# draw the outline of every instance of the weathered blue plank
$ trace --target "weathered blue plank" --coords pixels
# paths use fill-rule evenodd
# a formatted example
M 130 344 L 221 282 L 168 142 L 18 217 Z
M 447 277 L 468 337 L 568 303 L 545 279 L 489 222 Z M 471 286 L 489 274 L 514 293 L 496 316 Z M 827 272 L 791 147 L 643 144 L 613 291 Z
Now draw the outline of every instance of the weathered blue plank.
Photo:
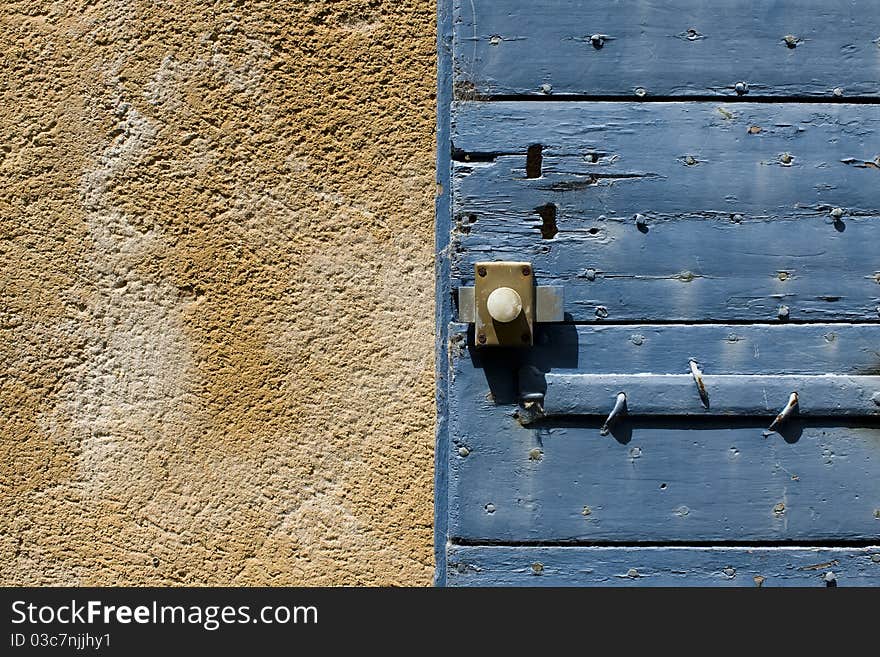
M 473 262 L 489 259 L 531 259 L 540 282 L 565 286 L 566 310 L 577 321 L 776 320 L 783 305 L 788 319 L 877 321 L 880 298 L 880 105 L 841 106 L 818 104 L 742 104 L 726 107 L 705 103 L 500 103 L 457 103 L 452 137 L 459 154 L 453 178 L 455 211 L 453 274 L 464 284 L 472 282 Z M 543 144 L 542 176 L 526 178 L 526 152 L 530 144 Z M 553 205 L 552 238 L 543 232 L 547 220 L 540 212 Z
M 451 142 L 452 60 L 452 8 L 447 0 L 437 2 L 437 126 L 436 174 L 437 194 L 435 200 L 435 246 L 439 254 L 446 251 L 450 238 L 452 202 L 451 197 L 451 158 L 448 146 Z M 435 454 L 446 454 L 450 443 L 448 423 L 449 412 L 447 381 L 449 370 L 447 362 L 448 328 L 453 316 L 451 293 L 450 259 L 439 256 L 435 262 L 435 378 L 436 382 L 435 395 L 437 416 L 435 434 Z M 446 459 L 435 459 L 434 488 L 434 552 L 435 564 L 434 585 L 446 586 L 446 557 L 444 548 L 447 538 L 447 503 L 448 487 Z
M 778 0 L 763 3 L 750 0 L 673 0 L 600 2 L 572 0 L 531 3 L 514 0 L 455 0 L 455 80 L 457 95 L 577 94 L 639 97 L 662 96 L 738 95 L 737 82 L 747 82 L 749 96 L 871 97 L 880 94 L 880 58 L 878 54 L 880 8 L 875 0 Z
M 689 541 L 840 541 L 873 539 L 880 530 L 880 428 L 874 424 L 793 420 L 780 433 L 765 437 L 766 418 L 694 421 L 625 419 L 613 426 L 611 436 L 600 436 L 601 418 L 550 419 L 524 427 L 517 404 L 519 371 L 530 366 L 546 372 L 687 373 L 689 357 L 696 357 L 705 371 L 746 374 L 805 373 L 876 374 L 880 365 L 875 328 L 863 325 L 731 326 L 543 326 L 535 349 L 517 355 L 507 350 L 466 350 L 462 325 L 451 334 L 450 405 L 457 410 L 450 421 L 449 483 L 449 532 L 451 537 L 475 542 L 562 541 L 684 542 Z
M 855 548 L 807 547 L 790 548 L 744 547 L 689 548 L 685 547 L 539 547 L 453 546 L 448 549 L 449 584 L 453 586 L 574 586 L 777 587 L 880 586 L 880 546 Z
M 776 416 L 789 399 L 791 392 L 799 393 L 799 417 L 865 417 L 880 416 L 880 376 L 802 375 L 705 375 L 700 377 L 705 393 L 705 404 L 693 375 L 671 374 L 564 374 L 547 373 L 545 377 L 546 385 L 542 416 L 608 415 L 610 402 L 622 391 L 626 396 L 626 413 L 631 416 Z

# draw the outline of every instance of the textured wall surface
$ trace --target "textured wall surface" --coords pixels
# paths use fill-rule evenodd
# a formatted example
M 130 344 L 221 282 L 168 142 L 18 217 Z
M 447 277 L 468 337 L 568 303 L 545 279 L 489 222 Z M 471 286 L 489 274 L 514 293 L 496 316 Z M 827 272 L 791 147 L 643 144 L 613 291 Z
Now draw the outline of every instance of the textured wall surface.
M 434 5 L 423 0 L 256 1 L 130 0 L 4 1 L 0 7 L 0 581 L 4 584 L 214 584 L 247 585 L 427 584 L 431 578 L 433 403 L 433 245 Z

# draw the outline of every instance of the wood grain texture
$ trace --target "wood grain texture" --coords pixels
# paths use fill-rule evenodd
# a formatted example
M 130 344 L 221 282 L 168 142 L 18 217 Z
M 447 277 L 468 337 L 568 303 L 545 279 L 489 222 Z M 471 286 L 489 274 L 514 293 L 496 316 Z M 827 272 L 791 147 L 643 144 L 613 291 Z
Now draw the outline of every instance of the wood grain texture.
M 702 403 L 699 390 L 693 376 L 673 374 L 550 374 L 545 375 L 546 393 L 543 403 L 543 416 L 607 415 L 612 401 L 620 391 L 626 393 L 626 414 L 632 416 L 776 416 L 794 391 L 799 395 L 798 415 L 802 417 L 870 417 L 880 415 L 880 376 L 800 375 L 706 375 L 701 377 L 707 393 L 708 407 Z
M 830 581 L 839 587 L 880 585 L 880 547 L 846 548 L 814 547 L 782 548 L 741 547 L 711 548 L 646 547 L 614 548 L 590 547 L 554 547 L 452 546 L 446 551 L 449 562 L 449 583 L 454 586 L 616 586 L 642 587 L 649 586 L 756 587 L 828 587 Z
M 566 311 L 575 321 L 775 321 L 782 311 L 786 319 L 877 321 L 880 291 L 880 105 L 782 104 L 649 103 L 456 103 L 453 132 L 457 160 L 452 188 L 456 215 L 452 272 L 464 285 L 473 282 L 473 262 L 489 259 L 531 259 L 540 283 L 565 286 Z M 542 176 L 526 178 L 526 148 L 535 142 L 543 145 Z M 550 240 L 542 237 L 545 220 L 538 211 L 553 205 L 555 234 Z
M 508 0 L 454 0 L 456 89 L 459 95 L 582 94 L 594 96 L 631 96 L 669 96 L 736 95 L 736 82 L 747 82 L 750 96 L 787 97 L 833 97 L 836 88 L 843 97 L 880 96 L 880 58 L 878 54 L 878 4 L 873 0 L 777 0 L 771 3 L 757 3 L 750 0 L 726 0 L 710 3 L 695 0 L 592 2 L 557 0 L 537 4 Z
M 684 373 L 695 350 L 705 370 L 770 375 L 776 373 L 877 372 L 876 328 L 863 325 L 738 326 L 544 326 L 536 347 L 516 355 L 507 350 L 453 349 L 450 367 L 451 447 L 449 458 L 449 534 L 454 539 L 479 542 L 559 541 L 570 542 L 698 542 L 871 540 L 880 532 L 880 427 L 873 423 L 792 419 L 779 433 L 765 437 L 766 418 L 691 419 L 625 419 L 614 425 L 610 436 L 600 436 L 601 417 L 549 419 L 524 427 L 516 401 L 526 371 L 533 370 L 538 380 L 546 372 Z M 464 325 L 452 332 L 453 345 L 465 345 Z

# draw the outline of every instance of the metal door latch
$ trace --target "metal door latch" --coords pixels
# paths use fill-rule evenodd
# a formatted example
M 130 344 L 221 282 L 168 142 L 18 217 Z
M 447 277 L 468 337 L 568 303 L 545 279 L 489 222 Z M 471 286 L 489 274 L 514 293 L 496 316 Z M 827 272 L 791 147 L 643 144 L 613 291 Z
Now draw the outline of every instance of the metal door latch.
M 458 287 L 459 321 L 475 324 L 475 339 L 478 346 L 508 346 L 521 347 L 534 345 L 534 326 L 536 322 L 560 322 L 564 320 L 563 305 L 563 288 L 559 286 L 536 286 L 534 272 L 531 262 L 479 262 L 474 265 L 475 287 Z

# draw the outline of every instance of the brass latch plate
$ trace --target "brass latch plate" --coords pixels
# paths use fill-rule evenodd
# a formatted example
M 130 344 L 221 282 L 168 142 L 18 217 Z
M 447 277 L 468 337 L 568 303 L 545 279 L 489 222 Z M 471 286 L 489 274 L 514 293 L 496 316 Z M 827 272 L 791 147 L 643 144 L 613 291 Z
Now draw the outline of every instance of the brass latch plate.
M 533 345 L 535 309 L 535 284 L 532 266 L 529 262 L 481 262 L 475 264 L 475 338 L 478 345 L 485 346 L 529 346 Z M 508 288 L 520 296 L 522 310 L 512 321 L 502 323 L 492 318 L 488 306 L 488 300 L 491 293 L 500 288 Z

